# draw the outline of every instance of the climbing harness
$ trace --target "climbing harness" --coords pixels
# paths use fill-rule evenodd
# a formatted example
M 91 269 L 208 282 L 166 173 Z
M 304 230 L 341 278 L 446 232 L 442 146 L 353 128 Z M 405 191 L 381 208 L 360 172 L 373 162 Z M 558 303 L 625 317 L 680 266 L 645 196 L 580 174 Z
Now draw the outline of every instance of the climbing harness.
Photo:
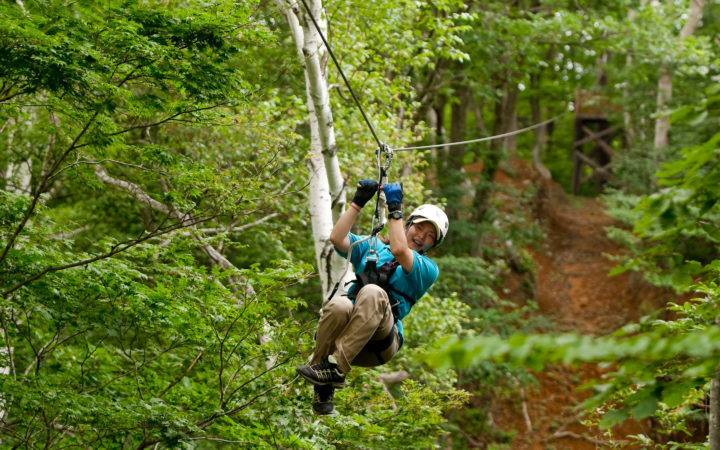
M 392 288 L 390 284 L 390 279 L 400 265 L 395 259 L 378 267 L 376 259 L 370 260 L 366 259 L 366 266 L 363 272 L 356 275 L 356 279 L 349 283 L 355 283 L 351 292 L 348 292 L 348 298 L 354 300 L 360 290 L 365 286 L 369 284 L 373 284 L 383 289 L 388 295 L 393 316 L 395 322 L 399 321 L 399 302 L 394 298 L 392 294 L 396 294 L 407 300 L 412 307 L 416 302 L 414 299 L 403 293 Z

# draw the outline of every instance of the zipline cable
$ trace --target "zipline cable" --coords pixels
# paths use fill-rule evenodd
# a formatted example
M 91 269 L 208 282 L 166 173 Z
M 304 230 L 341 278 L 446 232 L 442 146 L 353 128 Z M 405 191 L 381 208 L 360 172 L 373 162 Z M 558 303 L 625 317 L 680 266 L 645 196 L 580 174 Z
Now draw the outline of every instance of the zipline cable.
M 566 114 L 568 112 L 564 112 L 552 118 L 547 120 L 522 129 L 498 135 L 464 141 L 430 145 L 411 147 L 393 149 L 394 152 L 400 151 L 421 150 L 426 149 L 439 148 L 474 143 L 493 140 L 512 136 L 537 128 L 541 127 L 556 120 Z
M 363 117 L 379 148 L 383 147 L 384 144 L 380 141 L 370 121 L 364 111 L 356 95 L 338 62 L 330 46 L 305 0 L 301 0 L 314 26 L 321 38 L 342 78 L 350 93 L 356 105 L 360 111 Z

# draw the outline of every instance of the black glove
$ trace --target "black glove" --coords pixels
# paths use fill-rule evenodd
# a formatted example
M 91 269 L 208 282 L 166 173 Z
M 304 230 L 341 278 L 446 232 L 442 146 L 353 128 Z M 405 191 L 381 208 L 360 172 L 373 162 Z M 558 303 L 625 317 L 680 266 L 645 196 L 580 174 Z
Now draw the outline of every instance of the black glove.
M 382 186 L 384 192 L 389 212 L 398 211 L 402 211 L 403 187 L 402 183 L 389 183 Z
M 352 202 L 361 208 L 374 196 L 378 189 L 378 182 L 371 180 L 359 180 L 357 188 Z

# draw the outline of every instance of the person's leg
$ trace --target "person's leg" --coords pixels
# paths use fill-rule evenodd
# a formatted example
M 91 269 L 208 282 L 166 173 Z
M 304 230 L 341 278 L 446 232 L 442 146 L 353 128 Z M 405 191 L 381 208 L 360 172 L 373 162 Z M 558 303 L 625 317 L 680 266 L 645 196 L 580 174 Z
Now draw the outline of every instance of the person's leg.
M 400 348 L 401 344 L 401 338 L 395 329 L 392 340 L 385 346 L 385 341 L 388 341 L 387 336 L 383 337 L 374 337 L 368 344 L 353 360 L 351 366 L 368 367 L 373 367 L 385 364 L 391 360 L 396 355 Z M 377 343 L 382 343 L 383 347 L 378 347 Z
M 387 337 L 394 326 L 394 322 L 387 294 L 379 287 L 375 285 L 367 285 L 358 292 L 348 322 L 334 342 L 335 349 L 326 360 L 323 356 L 324 352 L 332 348 L 332 343 L 325 342 L 317 347 L 317 354 L 313 359 L 321 362 L 296 368 L 297 372 L 313 385 L 331 385 L 338 388 L 343 387 L 346 375 L 350 370 L 350 364 L 372 338 Z
M 335 388 L 331 385 L 313 385 L 314 393 L 312 403 L 312 410 L 317 415 L 323 415 L 332 414 L 334 411 L 334 394 Z
M 351 371 L 351 363 L 360 354 L 369 340 L 378 340 L 388 336 L 394 327 L 394 322 L 387 293 L 381 288 L 375 285 L 366 285 L 357 294 L 354 307 L 349 321 L 335 341 L 335 350 L 332 354 L 337 363 L 339 369 L 346 374 Z
M 331 300 L 323 307 L 322 314 L 318 324 L 317 333 L 315 338 L 316 342 L 316 347 L 311 358 L 310 364 L 318 364 L 335 351 L 335 342 L 337 338 L 349 322 L 353 309 L 353 305 L 351 301 L 344 297 L 338 297 Z
M 318 364 L 325 361 L 327 357 L 335 350 L 335 341 L 337 337 L 347 324 L 353 309 L 353 304 L 349 299 L 342 297 L 338 297 L 333 299 L 323 307 L 315 338 L 316 343 L 316 347 L 311 358 L 310 364 Z M 320 415 L 332 414 L 334 411 L 334 392 L 335 388 L 331 385 L 313 385 L 314 393 L 312 403 L 312 409 L 315 414 Z

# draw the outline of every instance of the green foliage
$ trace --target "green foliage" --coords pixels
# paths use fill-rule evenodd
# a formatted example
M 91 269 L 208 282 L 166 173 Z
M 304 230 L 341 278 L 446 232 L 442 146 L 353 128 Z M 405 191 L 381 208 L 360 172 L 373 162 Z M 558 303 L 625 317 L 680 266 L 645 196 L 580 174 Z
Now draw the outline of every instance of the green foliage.
M 627 209 L 637 198 L 619 193 L 607 197 L 612 210 L 619 212 L 626 222 L 634 223 L 634 236 L 619 228 L 610 231 L 631 246 L 633 257 L 616 272 L 629 269 L 647 271 L 655 282 L 670 285 L 680 292 L 691 290 L 703 296 L 681 303 L 669 303 L 668 310 L 676 317 L 673 321 L 649 317 L 636 324 L 630 324 L 612 335 L 595 337 L 572 334 L 548 335 L 515 334 L 507 338 L 497 335 L 454 338 L 440 344 L 438 353 L 431 360 L 440 367 L 460 367 L 477 366 L 488 361 L 541 370 L 548 364 L 612 363 L 612 371 L 601 380 L 589 384 L 595 393 L 585 401 L 585 407 L 595 411 L 599 427 L 609 428 L 631 417 L 638 420 L 652 416 L 657 418 L 664 433 L 688 431 L 688 421 L 704 416 L 698 405 L 712 378 L 716 377 L 720 354 L 716 344 L 720 331 L 716 323 L 720 289 L 715 281 L 718 271 L 717 245 L 713 241 L 717 195 L 712 180 L 716 179 L 718 135 L 711 135 L 708 141 L 684 148 L 681 159 L 664 165 L 657 182 L 663 189 L 640 200 L 634 212 Z M 701 115 L 716 101 L 711 96 L 709 102 L 692 109 Z
M 0 2 L 0 273 L 2 348 L 0 358 L 11 374 L 0 377 L 5 446 L 133 446 L 204 447 L 230 445 L 291 447 L 432 447 L 448 429 L 443 416 L 467 398 L 453 386 L 470 378 L 503 391 L 509 382 L 531 383 L 520 365 L 540 367 L 548 361 L 603 360 L 623 356 L 624 362 L 589 404 L 615 403 L 618 408 L 597 421 L 654 415 L 666 430 L 680 431 L 693 418 L 716 356 L 714 321 L 717 259 L 717 121 L 716 52 L 710 41 L 718 34 L 717 4 L 709 5 L 702 29 L 690 40 L 675 39 L 684 10 L 676 3 L 642 7 L 625 2 L 542 2 L 531 9 L 524 3 L 438 1 L 340 2 L 325 5 L 332 43 L 381 136 L 391 147 L 445 138 L 464 89 L 471 90 L 465 137 L 489 136 L 502 120 L 499 107 L 517 86 L 517 125 L 533 123 L 533 100 L 540 99 L 543 119 L 566 110 L 576 90 L 594 85 L 598 56 L 607 54 L 608 93 L 629 116 L 628 148 L 619 153 L 612 185 L 621 189 L 616 210 L 636 226 L 636 236 L 618 228 L 612 232 L 632 246 L 625 266 L 680 291 L 694 284 L 704 298 L 671 307 L 679 321 L 651 320 L 599 344 L 574 335 L 553 339 L 517 337 L 538 328 L 532 296 L 533 269 L 526 247 L 541 238 L 537 225 L 516 212 L 530 208 L 535 192 L 497 189 L 492 175 L 508 155 L 499 145 L 475 145 L 449 159 L 416 152 L 398 154 L 389 177 L 405 182 L 407 207 L 431 199 L 456 212 L 447 245 L 439 249 L 440 281 L 407 319 L 407 348 L 385 368 L 353 374 L 355 389 L 338 392 L 339 417 L 311 418 L 308 390 L 294 382 L 292 368 L 310 344 L 318 289 L 308 265 L 314 260 L 304 195 L 308 134 L 303 76 L 281 14 L 272 2 L 49 1 Z M 373 143 L 335 71 L 330 68 L 331 99 L 341 162 L 347 180 L 374 177 Z M 674 100 L 670 104 L 675 142 L 665 151 L 650 148 L 657 72 L 662 67 L 674 69 Z M 571 169 L 572 124 L 569 115 L 556 123 L 542 157 L 557 179 L 567 183 Z M 449 344 L 451 361 L 479 363 L 471 369 L 432 372 L 424 364 L 431 343 L 462 333 L 483 348 L 471 359 L 462 343 Z M 376 373 L 404 369 L 413 379 L 387 392 Z M 526 297 L 501 299 L 503 276 L 519 275 Z M 482 159 L 486 165 L 480 181 L 468 183 L 459 167 Z M 659 164 L 673 160 L 656 177 L 663 190 L 642 200 L 637 211 L 631 193 L 650 193 Z M 528 157 L 536 139 L 529 133 L 518 137 L 517 155 Z M 661 346 L 695 349 L 673 357 Z M 428 110 L 434 109 L 440 124 L 424 123 Z M 508 207 L 503 199 L 520 197 L 520 204 Z

